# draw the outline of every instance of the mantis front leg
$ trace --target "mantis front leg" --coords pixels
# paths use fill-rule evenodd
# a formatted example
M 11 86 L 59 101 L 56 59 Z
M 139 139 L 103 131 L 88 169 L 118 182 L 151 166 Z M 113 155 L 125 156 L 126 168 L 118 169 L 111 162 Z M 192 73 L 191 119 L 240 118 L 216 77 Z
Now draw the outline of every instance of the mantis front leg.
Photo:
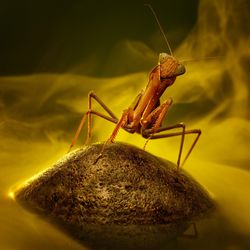
M 201 132 L 199 129 L 189 130 L 186 131 L 186 127 L 184 123 L 179 123 L 174 125 L 165 127 L 161 127 L 162 122 L 164 119 L 170 106 L 172 103 L 172 99 L 168 99 L 161 105 L 150 113 L 146 118 L 142 119 L 141 123 L 142 123 L 142 132 L 143 137 L 147 138 L 147 140 L 144 146 L 144 150 L 149 140 L 153 139 L 157 139 L 170 137 L 177 136 L 181 136 L 181 140 L 180 145 L 177 162 L 177 169 L 178 171 L 181 166 L 183 166 L 187 159 L 191 153 L 198 140 L 200 136 Z M 197 135 L 182 163 L 181 164 L 181 159 L 183 148 L 185 136 L 187 134 L 197 134 Z M 181 127 L 182 131 L 180 132 L 176 132 L 164 134 L 158 134 L 158 133 L 169 130 L 176 129 Z M 151 125 L 151 128 L 147 128 L 150 127 Z M 157 134 L 159 135 L 154 135 Z

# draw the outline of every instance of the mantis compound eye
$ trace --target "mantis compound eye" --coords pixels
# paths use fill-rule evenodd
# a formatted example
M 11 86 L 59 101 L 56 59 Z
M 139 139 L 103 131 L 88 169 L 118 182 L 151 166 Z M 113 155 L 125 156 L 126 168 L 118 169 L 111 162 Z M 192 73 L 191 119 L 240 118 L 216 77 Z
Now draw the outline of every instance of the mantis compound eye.
M 176 76 L 184 74 L 186 71 L 185 67 L 183 66 L 185 65 L 179 64 L 177 68 L 176 69 L 175 74 Z

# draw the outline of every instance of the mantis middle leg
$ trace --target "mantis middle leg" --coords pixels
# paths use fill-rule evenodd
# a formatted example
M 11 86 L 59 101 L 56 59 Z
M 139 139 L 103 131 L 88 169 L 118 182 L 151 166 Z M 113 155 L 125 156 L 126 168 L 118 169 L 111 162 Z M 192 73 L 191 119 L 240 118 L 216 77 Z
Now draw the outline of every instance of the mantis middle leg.
M 178 171 L 180 167 L 182 167 L 190 155 L 198 140 L 201 134 L 201 130 L 199 129 L 185 130 L 185 126 L 183 123 L 181 123 L 177 124 L 172 126 L 160 128 L 155 131 L 145 130 L 147 131 L 143 132 L 147 134 L 148 140 L 155 139 L 165 138 L 170 137 L 178 136 L 182 136 L 181 143 L 178 156 L 177 165 L 177 169 Z M 196 136 L 187 153 L 182 163 L 181 162 L 181 157 L 183 149 L 184 141 L 184 136 L 188 134 L 195 134 Z M 179 127 L 183 128 L 181 132 L 174 132 L 163 134 L 158 134 L 158 133 L 169 130 L 177 128 L 179 128 Z
M 181 136 L 181 139 L 179 151 L 177 163 L 178 171 L 180 166 L 184 166 L 183 165 L 191 153 L 200 136 L 201 132 L 201 131 L 196 129 L 194 130 L 190 130 L 186 131 L 186 127 L 184 123 L 179 123 L 174 125 L 165 127 L 161 127 L 162 122 L 164 119 L 170 106 L 172 103 L 172 99 L 168 99 L 162 104 L 157 108 L 150 113 L 147 117 L 142 119 L 142 135 L 146 138 L 148 138 L 144 146 L 144 150 L 150 138 L 151 139 L 156 139 L 177 136 Z M 185 136 L 187 134 L 192 134 L 192 133 L 197 135 L 186 156 L 182 164 L 181 163 L 181 159 L 183 148 Z M 180 128 L 183 130 L 180 132 L 170 133 L 158 135 L 154 135 L 161 132 L 169 130 L 176 129 L 176 128 Z M 151 127 L 150 126 L 152 127 L 147 129 L 147 127 Z

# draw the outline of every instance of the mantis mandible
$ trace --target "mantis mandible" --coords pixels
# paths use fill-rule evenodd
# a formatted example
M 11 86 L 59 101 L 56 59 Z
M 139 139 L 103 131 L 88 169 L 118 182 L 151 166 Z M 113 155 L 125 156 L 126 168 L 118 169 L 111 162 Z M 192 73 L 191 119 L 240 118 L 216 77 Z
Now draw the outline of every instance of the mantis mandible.
M 172 101 L 171 97 L 160 104 L 160 98 L 167 88 L 173 85 L 177 77 L 185 73 L 185 67 L 174 57 L 167 39 L 156 15 L 152 7 L 147 4 L 147 5 L 151 10 L 156 20 L 162 34 L 167 44 L 170 54 L 160 52 L 157 66 L 150 72 L 148 84 L 145 89 L 138 94 L 133 102 L 128 108 L 124 110 L 120 119 L 110 110 L 94 92 L 91 91 L 88 96 L 88 111 L 84 113 L 79 126 L 71 143 L 69 152 L 74 145 L 81 131 L 87 117 L 88 120 L 88 129 L 86 143 L 87 144 L 90 140 L 92 132 L 92 115 L 95 115 L 113 123 L 116 125 L 109 139 L 105 142 L 101 154 L 105 148 L 106 144 L 114 142 L 116 136 L 120 128 L 125 130 L 130 133 L 138 133 L 147 139 L 144 148 L 149 140 L 171 137 L 177 136 L 181 137 L 180 145 L 177 162 L 177 172 L 183 166 L 196 144 L 201 134 L 201 130 L 199 129 L 186 130 L 186 127 L 184 123 L 180 123 L 170 126 L 163 127 L 162 123 L 173 101 Z M 185 136 L 188 134 L 195 134 L 196 136 L 183 161 L 181 163 L 181 159 Z M 92 100 L 95 100 L 105 110 L 107 114 L 103 114 L 92 110 Z M 181 129 L 181 132 L 169 132 L 171 129 Z

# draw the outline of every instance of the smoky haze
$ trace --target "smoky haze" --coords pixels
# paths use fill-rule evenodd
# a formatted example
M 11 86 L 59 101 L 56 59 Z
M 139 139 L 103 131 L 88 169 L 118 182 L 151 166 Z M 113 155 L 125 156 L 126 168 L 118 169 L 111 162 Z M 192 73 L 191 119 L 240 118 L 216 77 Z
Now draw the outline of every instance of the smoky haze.
M 5 76 L 0 77 L 0 141 L 0 181 L 1 203 L 0 232 L 3 236 L 0 243 L 6 249 L 62 249 L 66 246 L 70 249 L 85 249 L 47 224 L 11 205 L 8 198 L 8 192 L 23 184 L 28 178 L 50 166 L 67 152 L 71 140 L 83 114 L 87 108 L 87 93 L 92 90 L 119 116 L 128 107 L 138 92 L 146 86 L 150 69 L 157 64 L 158 53 L 165 50 L 161 36 L 149 12 L 136 4 L 130 12 L 131 5 L 121 10 L 121 19 L 130 15 L 131 24 L 123 31 L 112 28 L 113 43 L 104 38 L 107 34 L 104 28 L 99 32 L 95 33 L 100 25 L 107 25 L 107 30 L 111 29 L 112 20 L 105 24 L 105 18 L 95 21 L 92 10 L 89 14 L 87 39 L 78 34 L 81 24 L 77 24 L 76 28 L 65 18 L 56 16 L 51 5 L 51 15 L 58 21 L 58 31 L 51 23 L 50 35 L 39 42 L 44 46 L 34 55 L 22 38 L 18 44 L 17 39 L 6 45 L 6 51 L 2 48 L 4 57 L 8 58 L 1 69 Z M 179 11 L 181 1 L 174 1 L 161 3 L 156 2 L 156 9 L 173 47 L 174 56 L 185 62 L 187 72 L 178 78 L 162 97 L 162 101 L 171 96 L 174 101 L 164 124 L 168 125 L 183 122 L 190 128 L 200 128 L 203 132 L 199 142 L 185 165 L 185 169 L 206 187 L 219 206 L 222 214 L 213 219 L 200 224 L 199 239 L 188 242 L 178 238 L 178 244 L 181 249 L 250 249 L 250 220 L 249 213 L 250 201 L 249 144 L 250 140 L 249 111 L 250 105 L 249 92 L 250 88 L 249 77 L 250 52 L 249 27 L 249 2 L 245 0 L 236 1 L 222 0 L 201 0 L 197 6 L 194 2 L 187 7 L 188 17 L 188 27 L 177 21 L 184 20 L 186 15 Z M 156 155 L 176 162 L 180 142 L 179 138 L 150 141 L 146 150 Z M 102 141 L 107 139 L 115 126 L 94 116 L 93 136 L 92 142 Z M 116 140 L 142 147 L 146 141 L 138 135 L 131 135 L 121 130 Z M 76 145 L 81 147 L 86 135 L 86 125 Z M 72 16 L 72 8 L 62 4 L 65 15 Z M 185 151 L 192 141 L 191 137 L 186 136 Z M 142 35 L 136 34 L 139 26 L 143 26 Z M 82 11 L 75 5 L 77 19 Z M 100 15 L 111 10 L 107 6 Z M 85 40 L 93 42 L 93 47 L 86 43 Z M 95 110 L 103 112 L 98 106 L 94 105 Z M 65 32 L 65 26 L 67 31 L 72 29 L 73 34 Z M 102 46 L 98 47 L 101 41 L 96 36 L 101 36 Z M 134 17 L 138 18 L 138 23 L 132 21 Z M 40 34 L 34 26 L 34 33 Z M 20 2 L 16 6 L 24 6 Z M 44 23 L 42 18 L 40 26 Z M 132 32 L 129 37 L 127 32 Z M 118 20 L 120 15 L 116 13 Z

